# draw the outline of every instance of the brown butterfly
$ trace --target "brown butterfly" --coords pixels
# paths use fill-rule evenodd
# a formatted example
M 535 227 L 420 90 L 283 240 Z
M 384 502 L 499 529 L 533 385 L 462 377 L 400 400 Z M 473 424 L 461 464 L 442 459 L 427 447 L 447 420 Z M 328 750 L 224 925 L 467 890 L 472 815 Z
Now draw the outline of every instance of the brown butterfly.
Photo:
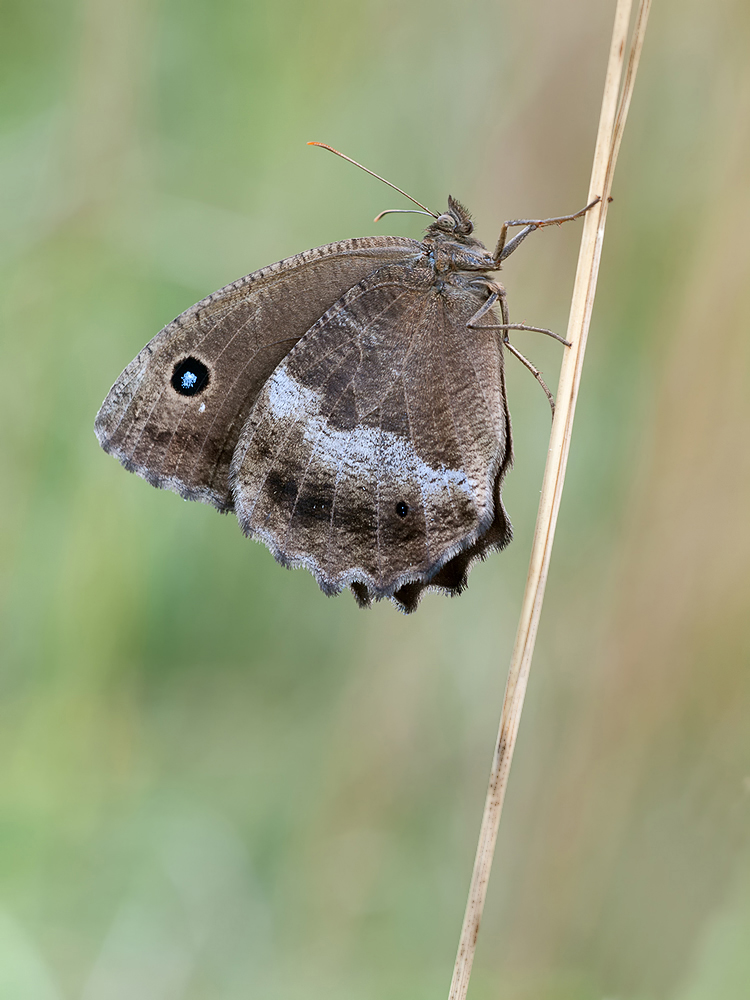
M 201 300 L 158 333 L 118 378 L 97 415 L 95 430 L 102 448 L 152 484 L 235 513 L 244 532 L 264 542 L 282 566 L 308 568 L 329 596 L 348 586 L 362 607 L 387 596 L 406 612 L 413 611 L 426 587 L 457 595 L 465 588 L 471 563 L 512 540 L 512 528 L 501 499 L 502 479 L 512 460 L 511 431 L 504 381 L 503 346 L 520 358 L 550 394 L 538 371 L 508 342 L 508 329 L 535 329 L 567 343 L 551 331 L 510 323 L 504 287 L 489 277 L 532 230 L 579 217 L 590 207 L 565 218 L 505 222 L 494 255 L 473 237 L 470 214 L 452 197 L 440 216 L 417 204 L 434 219 L 422 240 L 382 236 L 346 240 L 301 253 L 246 276 Z M 509 226 L 525 227 L 506 243 Z

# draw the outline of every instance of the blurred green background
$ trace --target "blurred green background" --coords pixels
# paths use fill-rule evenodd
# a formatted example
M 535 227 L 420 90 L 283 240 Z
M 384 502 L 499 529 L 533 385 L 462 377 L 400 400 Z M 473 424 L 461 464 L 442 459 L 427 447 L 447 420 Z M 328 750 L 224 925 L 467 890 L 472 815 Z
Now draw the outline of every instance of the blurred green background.
M 327 140 L 439 209 L 450 191 L 474 211 L 479 236 L 492 247 L 504 218 L 566 214 L 584 204 L 614 3 L 597 0 L 349 0 L 4 0 L 0 9 L 0 308 L 2 315 L 2 668 L 0 688 L 0 997 L 4 1000 L 423 1000 L 447 995 L 529 550 L 550 422 L 545 397 L 521 365 L 508 366 L 517 459 L 504 491 L 517 534 L 511 549 L 473 570 L 469 591 L 457 601 L 431 594 L 409 619 L 387 604 L 362 613 L 348 594 L 326 600 L 308 573 L 283 571 L 262 546 L 244 540 L 234 519 L 151 488 L 97 448 L 92 420 L 113 379 L 160 327 L 211 290 L 278 258 L 340 238 L 382 232 L 419 236 L 419 217 L 371 218 L 401 200 L 368 176 L 304 142 Z M 750 16 L 746 0 L 656 0 L 619 166 L 551 576 L 470 994 L 472 1000 L 745 1000 L 750 994 Z M 505 266 L 513 319 L 564 330 L 580 227 L 537 233 Z M 520 333 L 515 341 L 555 382 L 560 346 Z

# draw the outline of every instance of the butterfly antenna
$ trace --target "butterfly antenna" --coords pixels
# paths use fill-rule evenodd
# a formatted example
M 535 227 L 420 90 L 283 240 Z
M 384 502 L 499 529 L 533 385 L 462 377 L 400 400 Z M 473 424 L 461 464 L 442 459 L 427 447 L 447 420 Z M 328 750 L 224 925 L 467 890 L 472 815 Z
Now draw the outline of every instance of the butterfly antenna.
M 404 191 L 381 176 L 370 170 L 361 164 L 330 146 L 320 142 L 311 141 L 306 144 L 324 148 L 353 164 L 398 192 L 411 201 L 431 217 L 437 219 L 438 215 L 430 210 Z
M 423 214 L 429 217 L 434 217 L 431 213 L 417 209 L 391 209 L 389 210 L 385 210 L 381 212 L 374 218 L 374 222 L 378 222 L 385 216 L 389 214 Z

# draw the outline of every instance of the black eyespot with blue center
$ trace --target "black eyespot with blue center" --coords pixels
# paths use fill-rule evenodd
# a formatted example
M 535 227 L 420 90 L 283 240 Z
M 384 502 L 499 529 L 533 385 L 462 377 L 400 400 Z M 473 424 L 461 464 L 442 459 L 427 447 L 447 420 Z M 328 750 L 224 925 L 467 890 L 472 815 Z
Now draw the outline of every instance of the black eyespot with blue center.
M 396 505 L 395 509 L 398 516 L 402 518 L 406 517 L 409 511 L 408 505 L 404 501 L 399 501 Z
M 192 396 L 200 393 L 208 386 L 209 378 L 209 371 L 205 364 L 193 357 L 187 357 L 175 366 L 171 380 L 171 385 L 177 393 L 186 396 Z

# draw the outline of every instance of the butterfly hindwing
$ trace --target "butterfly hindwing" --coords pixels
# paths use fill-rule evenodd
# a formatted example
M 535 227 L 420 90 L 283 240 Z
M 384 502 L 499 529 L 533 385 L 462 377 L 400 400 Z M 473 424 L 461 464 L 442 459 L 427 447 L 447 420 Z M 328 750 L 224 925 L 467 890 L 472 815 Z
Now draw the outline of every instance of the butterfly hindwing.
M 248 415 L 262 387 L 284 356 L 327 309 L 357 282 L 387 261 L 404 261 L 416 256 L 421 246 L 413 240 L 385 237 L 348 240 L 311 250 L 252 273 L 204 299 L 162 329 L 123 372 L 100 408 L 95 427 L 100 444 L 126 467 L 157 486 L 169 488 L 187 498 L 206 500 L 224 511 L 233 508 L 228 475 L 233 452 Z
M 449 281 L 437 285 L 431 268 L 421 261 L 385 265 L 358 283 L 324 314 L 278 365 L 261 390 L 237 445 L 230 475 L 236 513 L 244 530 L 264 541 L 281 563 L 308 567 L 328 594 L 350 585 L 361 602 L 392 596 L 410 610 L 428 583 L 456 593 L 464 586 L 469 563 L 489 547 L 502 547 L 511 533 L 500 499 L 500 483 L 511 456 L 509 420 L 505 400 L 502 349 L 495 331 L 466 327 L 484 299 L 465 285 Z

